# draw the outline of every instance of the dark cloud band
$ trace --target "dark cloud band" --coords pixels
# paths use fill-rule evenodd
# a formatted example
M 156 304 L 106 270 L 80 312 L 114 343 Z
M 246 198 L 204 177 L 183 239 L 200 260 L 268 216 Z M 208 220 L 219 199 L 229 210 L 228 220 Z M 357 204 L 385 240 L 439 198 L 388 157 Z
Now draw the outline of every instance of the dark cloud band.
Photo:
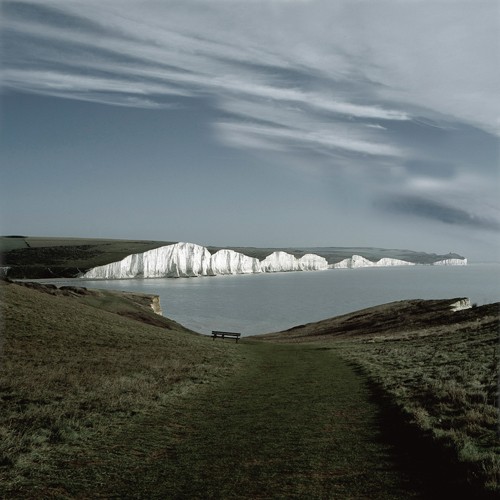
M 465 210 L 458 208 L 436 201 L 416 196 L 397 196 L 389 199 L 380 200 L 375 203 L 376 207 L 388 212 L 404 215 L 410 215 L 433 220 L 452 225 L 457 225 L 493 231 L 500 231 L 500 223 L 492 219 L 476 215 Z

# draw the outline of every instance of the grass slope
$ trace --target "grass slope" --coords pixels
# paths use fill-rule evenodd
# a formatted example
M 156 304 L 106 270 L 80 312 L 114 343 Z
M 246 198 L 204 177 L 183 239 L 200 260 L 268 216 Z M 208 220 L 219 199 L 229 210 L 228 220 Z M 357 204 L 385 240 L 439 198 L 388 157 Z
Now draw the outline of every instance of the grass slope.
M 294 328 L 282 333 L 264 336 L 260 339 L 275 342 L 307 343 L 316 342 L 330 346 L 344 359 L 355 363 L 374 381 L 398 408 L 399 412 L 422 437 L 428 437 L 445 459 L 455 461 L 468 483 L 476 487 L 478 494 L 500 494 L 500 416 L 498 402 L 500 344 L 499 339 L 499 303 L 453 312 L 449 306 L 458 299 L 433 301 L 403 301 L 367 309 L 317 323 Z
M 112 262 L 121 260 L 131 254 L 144 252 L 173 242 L 129 240 L 71 238 L 20 237 L 0 237 L 0 250 L 1 262 L 3 266 L 9 267 L 9 277 L 34 279 L 38 278 L 75 277 L 85 270 Z
M 467 483 L 474 485 L 474 498 L 499 493 L 499 456 L 497 394 L 498 304 L 449 313 L 450 301 L 408 301 L 386 305 L 254 340 L 214 342 L 152 312 L 150 296 L 86 290 L 81 288 L 1 282 L 3 331 L 0 367 L 0 498 L 408 498 L 457 497 L 456 489 L 465 495 Z M 427 472 L 451 459 L 459 460 L 461 473 L 450 478 Z M 398 429 L 402 416 L 418 434 L 415 442 Z M 438 446 L 423 456 L 417 442 L 428 436 Z M 376 392 L 367 379 L 377 382 Z
M 366 381 L 333 352 L 300 346 L 248 345 L 243 341 L 240 345 L 247 359 L 246 368 L 220 385 L 211 387 L 186 401 L 186 409 L 183 413 L 181 439 L 165 448 L 162 463 L 145 462 L 132 487 L 144 497 L 167 498 L 310 498 L 372 498 L 376 499 L 417 498 L 423 491 L 397 468 L 392 447 L 381 439 L 378 405 L 370 399 Z M 124 481 L 117 493 L 121 496 L 130 490 L 131 482 Z M 154 434 L 156 428 L 149 426 L 141 432 Z
M 218 341 L 191 333 L 175 323 L 152 313 L 149 296 L 1 282 L 3 328 L 0 377 L 0 498 L 359 498 L 421 498 L 426 485 L 400 468 L 399 456 L 383 434 L 383 415 L 378 401 L 374 400 L 365 376 L 357 372 L 333 350 L 322 346 L 270 344 L 243 340 L 239 343 Z
M 76 277 L 82 272 L 94 267 L 121 260 L 131 254 L 144 252 L 155 248 L 174 243 L 166 241 L 117 240 L 107 239 L 61 238 L 16 236 L 0 237 L 0 264 L 9 268 L 9 277 L 14 279 L 19 278 L 33 279 L 37 278 Z M 462 258 L 456 254 L 441 255 L 405 250 L 396 250 L 375 248 L 345 247 L 287 248 L 221 247 L 209 246 L 209 251 L 213 253 L 222 248 L 229 248 L 249 256 L 263 259 L 275 251 L 285 251 L 299 257 L 307 253 L 315 253 L 326 258 L 329 263 L 336 263 L 357 253 L 373 261 L 385 257 L 391 257 L 426 264 L 448 258 Z
M 207 338 L 189 332 L 178 324 L 154 314 L 144 296 L 124 295 L 105 292 L 85 293 L 38 286 L 34 288 L 0 281 L 2 301 L 2 342 L 0 360 L 0 497 L 44 498 L 70 495 L 79 488 L 71 479 L 72 470 L 79 469 L 106 440 L 151 414 L 160 414 L 171 402 L 213 380 L 233 373 L 239 363 L 240 355 L 233 343 L 211 343 Z M 115 466 L 121 469 L 121 462 L 117 459 Z M 163 426 L 164 433 L 168 433 L 170 427 Z M 101 480 L 93 476 L 97 485 Z

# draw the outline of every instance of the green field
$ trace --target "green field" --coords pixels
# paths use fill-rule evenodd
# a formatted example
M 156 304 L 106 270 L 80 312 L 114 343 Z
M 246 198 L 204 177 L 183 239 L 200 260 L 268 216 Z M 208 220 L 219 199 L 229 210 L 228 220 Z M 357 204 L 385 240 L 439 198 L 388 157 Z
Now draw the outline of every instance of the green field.
M 0 498 L 445 498 L 467 493 L 470 498 L 492 497 L 500 492 L 497 393 L 498 304 L 448 314 L 449 301 L 410 301 L 379 307 L 275 335 L 239 341 L 212 341 L 152 312 L 150 296 L 38 285 L 1 282 L 3 330 L 0 370 Z
M 172 242 L 129 240 L 65 238 L 26 237 L 20 236 L 16 237 L 0 237 L 0 249 L 1 265 L 9 267 L 9 278 L 28 278 L 32 279 L 41 278 L 74 277 L 91 268 L 120 260 L 131 254 L 143 252 L 161 246 L 170 244 Z

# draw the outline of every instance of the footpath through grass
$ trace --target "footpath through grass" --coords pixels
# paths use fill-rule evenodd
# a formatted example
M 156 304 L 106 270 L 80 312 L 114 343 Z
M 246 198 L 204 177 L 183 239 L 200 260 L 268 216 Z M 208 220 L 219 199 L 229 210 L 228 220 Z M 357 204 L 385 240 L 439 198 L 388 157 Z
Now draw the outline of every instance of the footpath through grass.
M 239 347 L 245 352 L 246 368 L 230 379 L 178 401 L 158 419 L 153 415 L 109 439 L 115 443 L 109 450 L 103 447 L 91 461 L 100 464 L 101 483 L 95 491 L 85 491 L 93 496 L 110 496 L 146 498 L 379 498 L 384 499 L 417 497 L 419 493 L 401 473 L 396 466 L 392 448 L 382 441 L 379 429 L 378 408 L 371 400 L 365 381 L 329 349 L 307 346 L 274 345 L 242 342 Z M 91 477 L 88 470 L 79 470 L 80 477 Z M 124 469 L 117 471 L 112 465 L 119 462 Z

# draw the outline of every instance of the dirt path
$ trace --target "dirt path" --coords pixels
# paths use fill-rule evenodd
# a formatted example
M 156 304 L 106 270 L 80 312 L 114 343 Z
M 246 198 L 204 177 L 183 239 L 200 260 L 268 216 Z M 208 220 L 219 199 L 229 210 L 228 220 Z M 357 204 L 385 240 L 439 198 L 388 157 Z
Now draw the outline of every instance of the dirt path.
M 391 448 L 381 440 L 378 419 L 379 409 L 370 399 L 365 381 L 329 349 L 305 346 L 242 344 L 240 348 L 248 350 L 248 370 L 201 396 L 176 413 L 179 427 L 176 443 L 163 452 L 144 463 L 136 489 L 138 495 L 162 498 L 382 498 L 414 498 L 420 495 L 397 470 Z

